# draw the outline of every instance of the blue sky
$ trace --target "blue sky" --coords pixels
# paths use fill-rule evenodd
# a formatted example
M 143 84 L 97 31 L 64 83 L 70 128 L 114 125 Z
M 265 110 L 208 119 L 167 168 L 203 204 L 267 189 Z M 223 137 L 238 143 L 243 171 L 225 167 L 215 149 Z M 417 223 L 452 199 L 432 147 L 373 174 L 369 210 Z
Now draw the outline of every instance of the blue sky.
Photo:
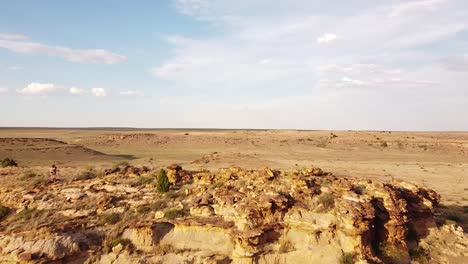
M 129 1 L 32 1 L 5 1 L 0 4 L 0 111 L 7 114 L 0 119 L 0 126 L 100 126 L 234 128 L 358 129 L 413 130 L 468 130 L 468 2 L 461 0 L 416 0 L 410 1 L 388 0 L 325 1 L 305 0 L 273 1 L 259 0 L 240 1 L 218 0 Z

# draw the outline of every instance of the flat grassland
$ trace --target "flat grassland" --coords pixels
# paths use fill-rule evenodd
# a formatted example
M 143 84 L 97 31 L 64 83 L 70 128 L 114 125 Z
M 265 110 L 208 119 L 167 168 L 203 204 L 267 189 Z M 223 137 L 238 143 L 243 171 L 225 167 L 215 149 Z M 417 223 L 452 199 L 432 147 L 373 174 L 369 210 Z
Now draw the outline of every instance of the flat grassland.
M 78 129 L 0 128 L 0 159 L 7 157 L 17 160 L 20 166 L 28 167 L 45 172 L 51 164 L 57 164 L 60 170 L 64 171 L 92 166 L 106 168 L 118 162 L 127 161 L 131 164 L 155 167 L 177 163 L 186 168 L 204 168 L 211 169 L 233 166 L 248 168 L 256 168 L 269 167 L 283 169 L 315 165 L 338 176 L 353 176 L 388 181 L 393 179 L 419 183 L 436 190 L 442 195 L 443 203 L 461 206 L 468 206 L 468 132 L 400 132 L 378 131 L 308 131 L 286 130 L 207 130 L 185 129 Z

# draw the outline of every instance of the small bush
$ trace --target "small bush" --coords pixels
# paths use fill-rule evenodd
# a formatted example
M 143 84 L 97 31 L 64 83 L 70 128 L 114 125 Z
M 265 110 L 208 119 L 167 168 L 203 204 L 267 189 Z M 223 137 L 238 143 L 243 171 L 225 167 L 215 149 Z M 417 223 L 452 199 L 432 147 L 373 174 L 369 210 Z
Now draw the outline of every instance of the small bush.
M 6 217 L 11 211 L 11 209 L 2 205 L 0 205 L 0 221 Z
M 322 204 L 324 210 L 329 210 L 333 208 L 334 206 L 334 200 L 335 198 L 333 194 L 329 193 L 324 193 L 326 194 L 321 195 L 318 200 L 319 204 Z
M 16 167 L 18 165 L 16 161 L 12 159 L 8 158 L 6 158 L 2 160 L 1 165 L 3 168 L 10 167 Z
M 116 213 L 112 213 L 108 214 L 103 214 L 102 216 L 102 220 L 103 220 L 105 224 L 114 224 L 118 223 L 121 219 L 121 218 L 120 214 Z
M 353 264 L 355 263 L 354 259 L 354 255 L 351 253 L 344 253 L 340 259 L 339 262 L 341 264 Z
M 183 210 L 175 209 L 169 209 L 164 212 L 164 217 L 170 220 L 172 220 L 181 217 L 185 216 L 185 212 Z
M 380 146 L 383 147 L 388 147 L 388 143 L 386 142 L 381 142 Z
M 157 189 L 160 193 L 164 193 L 168 192 L 170 187 L 170 183 L 165 170 L 163 169 L 161 169 L 158 176 L 157 183 Z

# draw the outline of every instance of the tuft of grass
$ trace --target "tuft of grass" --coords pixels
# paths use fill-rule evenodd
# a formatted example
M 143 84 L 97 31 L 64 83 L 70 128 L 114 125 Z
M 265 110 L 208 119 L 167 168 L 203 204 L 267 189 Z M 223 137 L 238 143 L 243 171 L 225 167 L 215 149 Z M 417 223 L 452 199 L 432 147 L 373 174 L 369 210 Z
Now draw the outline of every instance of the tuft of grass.
M 339 261 L 340 264 L 354 264 L 355 262 L 354 258 L 354 254 L 350 253 L 344 253 L 341 257 Z
M 147 213 L 153 210 L 151 209 L 150 205 L 141 205 L 139 206 L 138 206 L 136 210 L 138 212 L 136 213 L 143 214 Z
M 37 211 L 39 210 L 26 208 L 15 215 L 16 219 L 21 220 L 28 220 L 35 217 L 39 212 Z
M 31 171 L 27 171 L 25 172 L 21 175 L 19 179 L 23 181 L 28 180 L 37 176 L 36 173 L 35 173 Z
M 180 217 L 184 217 L 186 214 L 184 210 L 174 209 L 169 209 L 165 211 L 164 212 L 164 217 L 167 219 L 172 220 Z
M 8 216 L 11 211 L 11 209 L 7 207 L 0 204 L 0 221 L 6 217 L 7 216 Z
M 179 192 L 172 190 L 170 191 L 165 194 L 165 198 L 170 199 L 175 199 L 180 198 L 185 196 L 185 193 Z
M 153 183 L 154 178 L 152 177 L 150 177 L 140 176 L 135 182 L 130 185 L 133 187 L 140 186 L 149 184 Z
M 121 218 L 120 214 L 116 213 L 112 213 L 108 214 L 104 214 L 102 215 L 102 219 L 105 224 L 113 224 L 111 225 L 118 223 L 121 219 Z
M 15 160 L 8 158 L 6 158 L 1 161 L 1 165 L 3 168 L 10 167 L 14 167 L 18 166 L 17 162 Z

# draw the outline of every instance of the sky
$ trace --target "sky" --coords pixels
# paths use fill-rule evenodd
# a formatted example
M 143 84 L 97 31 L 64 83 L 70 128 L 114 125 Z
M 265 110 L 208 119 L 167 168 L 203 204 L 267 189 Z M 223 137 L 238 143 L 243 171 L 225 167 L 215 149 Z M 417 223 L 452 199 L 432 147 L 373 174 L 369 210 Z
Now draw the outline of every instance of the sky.
M 326 129 L 343 130 L 468 130 L 468 0 L 354 0 L 350 1 L 334 0 L 325 1 L 311 0 L 171 0 L 145 1 L 103 0 L 99 1 L 24 0 L 0 2 L 0 126 L 188 128 Z

